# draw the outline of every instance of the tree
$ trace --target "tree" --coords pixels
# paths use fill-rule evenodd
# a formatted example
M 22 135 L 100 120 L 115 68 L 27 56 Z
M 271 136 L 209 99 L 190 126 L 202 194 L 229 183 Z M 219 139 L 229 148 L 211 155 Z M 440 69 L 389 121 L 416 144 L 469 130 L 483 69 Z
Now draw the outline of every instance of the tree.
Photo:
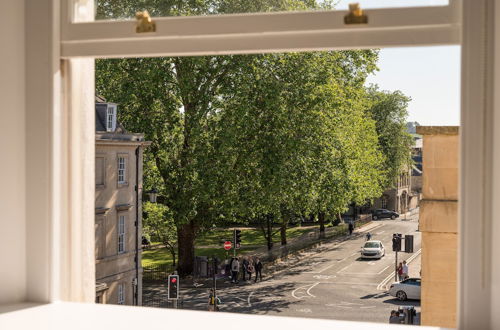
M 370 112 L 372 117 L 376 123 L 376 128 L 379 138 L 379 146 L 385 156 L 384 168 L 386 173 L 386 178 L 383 183 L 385 187 L 390 187 L 394 185 L 399 175 L 403 169 L 407 169 L 411 163 L 411 149 L 413 141 L 411 136 L 407 131 L 407 119 L 408 115 L 407 106 L 411 99 L 405 95 L 400 91 L 388 92 L 390 91 L 381 91 L 375 86 L 371 86 L 367 91 L 367 95 L 371 103 Z
M 201 57 L 191 57 L 103 60 L 96 61 L 96 91 L 108 99 L 121 104 L 120 119 L 129 130 L 147 133 L 145 138 L 153 142 L 147 151 L 147 158 L 154 160 L 156 169 L 162 179 L 161 192 L 164 197 L 164 203 L 169 206 L 177 226 L 179 261 L 178 270 L 181 275 L 191 274 L 193 268 L 195 236 L 201 227 L 212 220 L 218 205 L 211 193 L 218 190 L 205 176 L 207 153 L 205 147 L 211 145 L 210 122 L 217 119 L 216 113 L 220 102 L 220 90 L 227 86 L 253 56 L 205 56 Z M 148 8 L 153 16 L 219 14 L 233 12 L 242 12 L 299 9 L 311 8 L 318 5 L 312 0 L 291 0 L 287 1 L 275 0 L 243 1 L 236 0 L 218 1 L 201 0 L 193 1 L 162 1 L 158 0 L 126 1 L 107 0 L 98 2 L 97 14 L 99 18 L 111 18 L 131 17 L 138 8 Z
M 176 242 L 177 244 L 176 226 L 171 213 L 167 206 L 157 203 L 145 202 L 143 205 L 144 218 L 143 219 L 143 231 L 151 237 L 154 241 L 158 241 L 165 245 L 166 248 L 172 256 L 174 268 L 176 265 Z

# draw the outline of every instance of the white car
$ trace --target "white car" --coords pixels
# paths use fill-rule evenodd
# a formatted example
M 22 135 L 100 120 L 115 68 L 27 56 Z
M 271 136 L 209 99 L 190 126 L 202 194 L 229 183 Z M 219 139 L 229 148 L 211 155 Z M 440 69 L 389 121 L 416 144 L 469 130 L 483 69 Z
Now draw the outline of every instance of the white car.
M 364 246 L 361 249 L 361 258 L 374 258 L 378 259 L 382 258 L 385 254 L 385 249 L 381 241 L 375 240 L 372 240 L 365 242 Z
M 413 299 L 420 300 L 421 294 L 421 278 L 409 278 L 400 282 L 396 282 L 391 285 L 388 293 L 402 301 L 409 299 Z

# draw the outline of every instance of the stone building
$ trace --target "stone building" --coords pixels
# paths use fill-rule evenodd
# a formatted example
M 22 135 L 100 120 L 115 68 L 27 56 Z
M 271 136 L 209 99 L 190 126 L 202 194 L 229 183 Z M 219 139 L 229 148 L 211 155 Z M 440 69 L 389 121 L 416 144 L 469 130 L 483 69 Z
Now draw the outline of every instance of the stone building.
M 96 302 L 101 303 L 132 305 L 141 305 L 142 278 L 141 257 L 141 199 L 143 164 L 143 151 L 147 144 L 144 140 L 143 134 L 130 133 L 125 130 L 116 119 L 118 109 L 117 105 L 97 97 L 95 106 L 96 116 L 95 153 L 95 247 L 96 269 Z
M 457 324 L 457 300 L 458 222 L 458 204 L 459 142 L 458 127 L 444 126 L 417 127 L 417 133 L 423 135 L 423 182 L 422 191 L 423 197 L 420 208 L 420 230 L 422 234 L 422 257 L 421 273 L 422 282 L 421 303 L 421 325 L 455 328 Z
M 379 208 L 391 210 L 396 212 L 401 213 L 407 212 L 410 208 L 410 202 L 412 197 L 411 182 L 411 166 L 402 170 L 393 187 L 385 190 L 382 196 L 374 201 L 372 208 L 375 209 L 379 209 Z

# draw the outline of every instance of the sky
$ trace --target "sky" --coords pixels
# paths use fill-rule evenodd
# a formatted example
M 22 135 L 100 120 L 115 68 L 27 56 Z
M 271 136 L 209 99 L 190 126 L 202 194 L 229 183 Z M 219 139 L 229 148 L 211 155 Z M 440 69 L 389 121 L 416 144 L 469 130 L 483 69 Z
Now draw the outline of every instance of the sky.
M 373 76 L 369 77 L 368 82 L 379 85 L 381 89 L 390 91 L 399 90 L 412 99 L 409 105 L 409 121 L 416 121 L 421 125 L 459 125 L 460 119 L 460 46 L 440 46 L 438 47 L 421 47 L 387 48 L 380 51 L 379 67 L 380 71 Z M 447 5 L 449 0 L 356 0 L 363 9 L 391 7 Z M 340 0 L 335 8 L 342 9 L 347 9 L 348 5 L 353 0 Z
M 440 46 L 438 47 L 421 47 L 387 48 L 381 50 L 378 65 L 380 70 L 374 75 L 368 78 L 368 83 L 377 84 L 381 89 L 390 91 L 399 90 L 412 99 L 408 106 L 409 116 L 409 121 L 416 121 L 421 125 L 459 125 L 460 119 L 460 46 Z

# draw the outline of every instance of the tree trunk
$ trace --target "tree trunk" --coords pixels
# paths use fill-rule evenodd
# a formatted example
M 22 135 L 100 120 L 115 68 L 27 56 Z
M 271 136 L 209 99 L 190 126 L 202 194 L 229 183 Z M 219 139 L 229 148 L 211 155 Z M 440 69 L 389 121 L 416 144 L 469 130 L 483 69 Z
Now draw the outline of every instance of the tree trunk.
M 281 224 L 280 232 L 281 240 L 281 245 L 286 245 L 287 243 L 287 239 L 286 234 L 287 227 L 290 220 L 290 215 L 288 212 L 284 212 L 283 217 Z
M 183 277 L 192 274 L 193 272 L 195 253 L 194 254 L 195 233 L 195 229 L 194 222 L 190 221 L 189 223 L 178 226 L 177 234 L 178 238 L 178 268 L 177 268 L 179 275 Z
M 281 241 L 281 245 L 285 245 L 287 244 L 287 240 L 286 233 L 287 225 L 285 221 L 283 221 L 281 225 L 280 232 Z
M 318 217 L 320 228 L 319 238 L 322 239 L 326 238 L 325 237 L 325 226 L 324 222 L 325 218 L 325 213 L 323 212 L 319 212 L 318 215 Z
M 267 215 L 266 217 L 267 223 L 267 244 L 268 250 L 271 250 L 273 245 L 272 240 L 272 220 L 271 215 Z
M 167 249 L 171 255 L 173 260 L 173 264 L 172 264 L 175 270 L 176 262 L 176 256 L 175 247 L 174 245 L 169 243 L 170 242 L 166 242 L 164 243 L 167 248 Z

